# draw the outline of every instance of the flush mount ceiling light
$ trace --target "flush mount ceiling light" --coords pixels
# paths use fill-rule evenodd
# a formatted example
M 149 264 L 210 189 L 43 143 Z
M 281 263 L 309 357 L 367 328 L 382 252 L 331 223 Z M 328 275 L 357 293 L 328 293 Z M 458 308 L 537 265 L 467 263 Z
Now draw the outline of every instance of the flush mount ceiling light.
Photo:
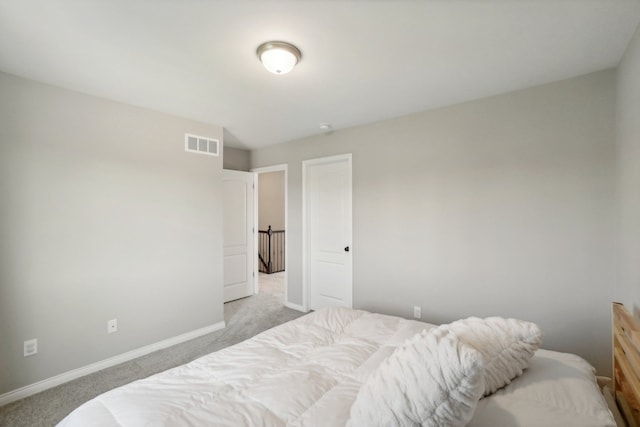
M 280 41 L 270 41 L 262 44 L 258 47 L 256 52 L 258 57 L 267 70 L 275 74 L 285 74 L 291 71 L 294 67 L 301 59 L 301 53 L 299 49 L 292 44 Z

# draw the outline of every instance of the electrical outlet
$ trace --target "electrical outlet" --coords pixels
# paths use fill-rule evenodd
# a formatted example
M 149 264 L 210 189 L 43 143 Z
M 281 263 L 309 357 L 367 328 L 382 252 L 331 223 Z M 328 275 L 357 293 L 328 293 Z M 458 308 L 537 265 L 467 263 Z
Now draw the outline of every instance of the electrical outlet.
M 108 321 L 107 330 L 108 333 L 113 333 L 118 331 L 118 328 L 117 319 L 112 319 Z
M 37 339 L 32 339 L 30 340 L 24 341 L 24 357 L 32 356 L 33 355 L 37 354 L 38 350 L 38 346 Z
M 421 307 L 419 306 L 414 306 L 413 309 L 413 317 L 417 319 L 420 319 L 421 317 Z

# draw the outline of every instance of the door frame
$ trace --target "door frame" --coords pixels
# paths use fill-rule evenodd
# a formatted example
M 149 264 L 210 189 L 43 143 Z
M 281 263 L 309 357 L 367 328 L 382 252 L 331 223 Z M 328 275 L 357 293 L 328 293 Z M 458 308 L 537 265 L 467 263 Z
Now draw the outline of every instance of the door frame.
M 309 311 L 309 305 L 308 296 L 309 292 L 308 273 L 308 250 L 307 223 L 308 219 L 307 208 L 307 169 L 309 165 L 328 163 L 332 163 L 346 160 L 351 183 L 351 196 L 349 202 L 351 214 L 351 219 L 350 234 L 347 243 L 351 250 L 350 256 L 348 258 L 349 268 L 351 275 L 350 283 L 351 287 L 348 300 L 350 309 L 353 307 L 353 213 L 352 205 L 353 193 L 352 154 L 352 153 L 343 154 L 305 160 L 302 163 L 302 261 L 303 307 L 305 312 Z
M 255 221 L 254 244 L 254 261 L 255 265 L 254 269 L 257 273 L 254 284 L 254 293 L 258 293 L 259 289 L 259 265 L 258 256 L 259 250 L 258 241 L 259 235 L 258 231 L 259 225 L 259 175 L 264 173 L 284 171 L 284 214 L 285 242 L 284 261 L 285 265 L 284 278 L 284 305 L 288 307 L 290 306 L 288 299 L 288 277 L 289 265 L 288 261 L 289 239 L 288 214 L 288 164 L 280 164 L 271 166 L 255 168 L 250 169 L 250 172 L 254 173 L 254 213 Z

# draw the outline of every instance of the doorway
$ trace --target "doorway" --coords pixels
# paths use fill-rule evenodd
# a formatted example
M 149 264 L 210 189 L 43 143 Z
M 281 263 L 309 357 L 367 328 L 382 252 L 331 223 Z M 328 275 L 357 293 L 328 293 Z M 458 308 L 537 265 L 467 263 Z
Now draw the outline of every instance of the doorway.
M 255 292 L 272 294 L 281 299 L 285 306 L 288 300 L 287 277 L 287 164 L 268 167 L 258 168 L 252 170 L 256 175 L 256 183 L 255 200 L 257 229 L 255 235 L 255 269 L 258 273 L 256 279 Z

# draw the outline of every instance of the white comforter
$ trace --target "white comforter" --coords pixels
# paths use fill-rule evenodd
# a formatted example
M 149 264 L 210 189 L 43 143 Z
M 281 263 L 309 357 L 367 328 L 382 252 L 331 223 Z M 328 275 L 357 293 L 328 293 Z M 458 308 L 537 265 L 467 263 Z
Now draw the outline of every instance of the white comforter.
M 82 405 L 61 422 L 59 426 L 314 426 L 343 426 L 349 418 L 349 411 L 363 381 L 398 346 L 417 333 L 434 325 L 361 311 L 337 308 L 319 311 L 274 328 L 242 343 L 211 354 L 184 365 L 110 391 Z M 592 367 L 577 356 L 539 350 L 524 375 L 493 396 L 481 400 L 470 426 L 616 426 L 595 384 Z

